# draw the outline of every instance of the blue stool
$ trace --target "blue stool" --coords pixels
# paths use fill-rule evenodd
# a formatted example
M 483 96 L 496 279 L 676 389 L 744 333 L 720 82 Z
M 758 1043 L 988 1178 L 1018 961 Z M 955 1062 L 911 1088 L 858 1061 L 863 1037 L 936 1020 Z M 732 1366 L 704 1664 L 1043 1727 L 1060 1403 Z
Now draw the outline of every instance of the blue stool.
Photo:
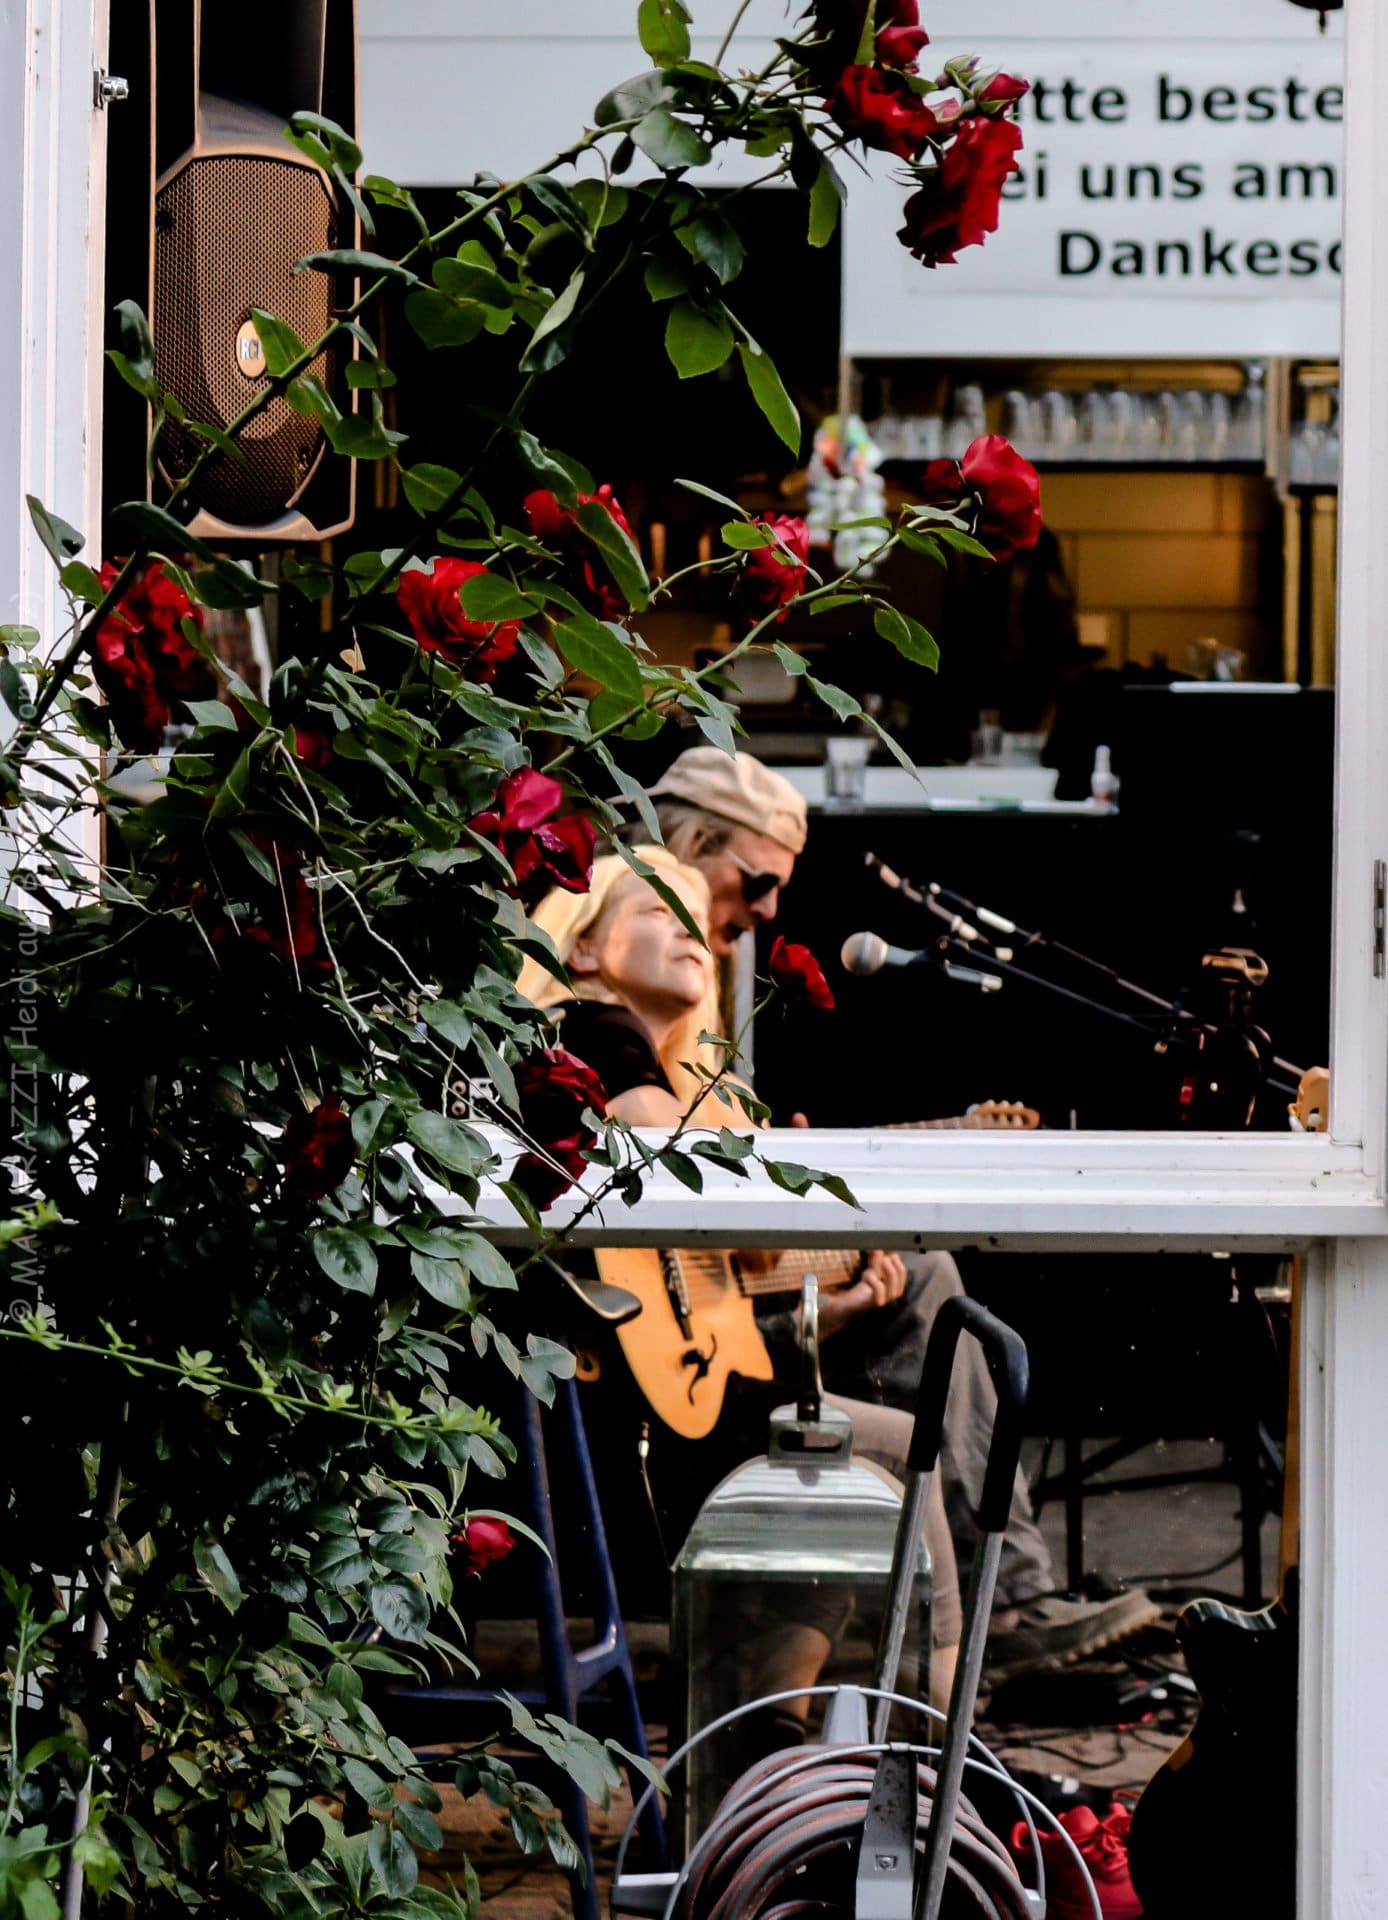
M 578 1724 L 581 1708 L 602 1699 L 594 1690 L 609 1681 L 619 1740 L 637 1756 L 649 1756 L 577 1389 L 573 1379 L 556 1382 L 556 1402 L 551 1417 L 560 1431 L 548 1436 L 538 1401 L 522 1385 L 516 1388 L 516 1418 L 508 1428 L 517 1442 L 528 1508 L 526 1518 L 546 1547 L 548 1558 L 541 1561 L 537 1620 L 540 1636 L 542 1688 L 515 1694 L 522 1703 Z M 587 1574 L 593 1599 L 593 1639 L 575 1648 L 568 1637 L 559 1552 L 551 1496 L 547 1448 L 558 1440 L 564 1446 L 586 1545 Z M 574 1920 L 601 1920 L 586 1798 L 562 1770 L 555 1798 L 584 1863 L 586 1884 L 570 1883 Z M 410 1705 L 465 1706 L 495 1705 L 497 1695 L 471 1686 L 391 1686 L 390 1697 Z M 649 1831 L 661 1865 L 664 1861 L 663 1829 L 657 1816 Z M 642 1782 L 633 1784 L 635 1797 L 641 1792 Z

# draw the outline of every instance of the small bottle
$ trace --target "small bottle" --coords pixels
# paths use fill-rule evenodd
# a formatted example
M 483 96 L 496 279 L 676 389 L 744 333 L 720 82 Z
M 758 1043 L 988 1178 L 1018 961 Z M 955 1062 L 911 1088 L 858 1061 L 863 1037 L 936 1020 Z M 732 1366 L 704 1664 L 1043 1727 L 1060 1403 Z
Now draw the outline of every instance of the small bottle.
M 1111 767 L 1111 754 L 1109 746 L 1101 744 L 1096 747 L 1094 764 L 1090 782 L 1092 803 L 1095 808 L 1103 810 L 1116 809 L 1116 800 L 1120 782 Z

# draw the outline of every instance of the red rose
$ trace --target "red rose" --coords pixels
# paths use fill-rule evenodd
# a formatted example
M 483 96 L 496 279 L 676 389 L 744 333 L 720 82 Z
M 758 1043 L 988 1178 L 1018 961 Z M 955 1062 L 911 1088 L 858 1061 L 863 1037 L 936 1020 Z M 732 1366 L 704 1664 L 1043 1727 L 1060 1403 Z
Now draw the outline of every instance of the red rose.
M 961 463 L 942 459 L 929 462 L 922 475 L 921 492 L 925 503 L 955 510 L 966 508 L 971 494 L 978 505 L 974 535 L 1000 561 L 1035 545 L 1041 531 L 1040 482 L 1035 468 L 1019 454 L 1002 435 L 988 435 L 975 440 L 967 450 Z
M 510 863 L 519 888 L 541 872 L 565 890 L 582 894 L 589 889 L 596 836 L 590 822 L 577 816 L 554 819 L 563 796 L 559 782 L 528 767 L 503 778 L 493 807 L 473 817 L 468 826 L 498 847 Z
M 320 770 L 326 767 L 334 756 L 331 736 L 326 729 L 295 724 L 293 751 L 296 758 L 306 765 Z
M 927 32 L 917 25 L 894 25 L 882 29 L 876 36 L 876 50 L 878 61 L 885 67 L 914 71 L 921 49 L 930 42 Z
M 952 262 L 962 247 L 979 244 L 997 227 L 1002 188 L 1008 176 L 1017 170 L 1015 155 L 1022 145 L 1021 131 L 1010 119 L 974 117 L 958 122 L 958 130 L 922 189 L 910 197 L 904 209 L 905 224 L 898 237 L 927 267 Z
M 522 502 L 531 531 L 537 539 L 568 547 L 587 548 L 582 561 L 582 576 L 587 598 L 603 619 L 618 619 L 628 610 L 625 598 L 596 563 L 589 537 L 579 521 L 577 510 L 563 507 L 551 490 L 536 490 Z M 594 494 L 578 494 L 577 506 L 595 503 L 603 506 L 620 530 L 634 540 L 632 530 L 611 486 L 604 482 Z
M 116 733 L 125 744 L 145 753 L 159 748 L 175 702 L 216 693 L 213 669 L 181 631 L 185 618 L 202 624 L 202 612 L 158 561 L 152 561 L 127 586 L 115 608 L 105 618 L 91 639 L 94 678 L 107 699 Z M 114 562 L 103 563 L 97 578 L 103 590 L 110 590 L 120 571 Z
M 752 549 L 747 554 L 743 578 L 744 591 L 759 606 L 783 608 L 803 590 L 807 575 L 810 538 L 807 522 L 797 516 L 756 516 L 752 524 L 765 528 L 777 537 L 775 544 Z M 786 618 L 783 610 L 777 619 Z
M 541 1212 L 551 1206 L 585 1171 L 584 1150 L 592 1145 L 597 1136 L 581 1117 L 587 1107 L 604 1116 L 607 1108 L 605 1091 L 597 1074 L 580 1058 L 562 1049 L 552 1049 L 528 1056 L 514 1072 L 524 1133 L 545 1152 L 527 1152 L 518 1160 L 511 1176 Z
M 1036 470 L 1000 435 L 986 435 L 972 442 L 962 461 L 963 480 L 980 498 L 975 535 L 1000 561 L 1036 545 L 1041 529 L 1040 483 Z
M 805 946 L 786 942 L 782 936 L 777 936 L 769 956 L 769 970 L 772 981 L 791 1001 L 798 1001 L 826 1011 L 832 1010 L 835 1004 L 834 997 L 822 970 L 811 951 Z
M 975 96 L 980 103 L 999 103 L 1010 104 L 1022 98 L 1030 89 L 1030 82 L 999 71 Z
M 489 1566 L 507 1556 L 516 1544 L 516 1537 L 506 1522 L 498 1517 L 484 1515 L 470 1518 L 451 1539 L 455 1562 L 466 1575 L 479 1575 Z
M 152 657 L 143 632 L 131 632 L 108 620 L 98 629 L 92 640 L 94 677 L 104 695 L 117 736 L 129 747 L 144 752 L 158 750 L 171 717 L 169 705 L 157 685 Z
M 274 866 L 277 880 L 268 914 L 245 928 L 243 939 L 268 950 L 288 965 L 327 967 L 331 962 L 323 952 L 317 898 L 302 874 L 303 854 L 297 850 L 280 846 L 252 828 L 248 836 Z
M 465 582 L 489 571 L 482 563 L 451 557 L 437 557 L 429 574 L 416 569 L 402 574 L 397 587 L 397 598 L 422 651 L 437 653 L 478 681 L 491 681 L 500 667 L 516 655 L 519 647 L 519 621 L 486 622 L 469 618 L 462 609 L 460 593 Z
M 285 1169 L 284 1190 L 288 1197 L 314 1202 L 335 1191 L 347 1177 L 356 1161 L 350 1121 L 336 1095 L 329 1095 L 310 1111 L 299 1111 L 292 1116 L 284 1133 L 283 1156 Z
M 846 67 L 827 101 L 829 112 L 850 137 L 861 140 L 865 146 L 886 151 L 902 159 L 914 159 L 938 126 L 937 116 L 911 90 L 900 76 L 866 64 Z

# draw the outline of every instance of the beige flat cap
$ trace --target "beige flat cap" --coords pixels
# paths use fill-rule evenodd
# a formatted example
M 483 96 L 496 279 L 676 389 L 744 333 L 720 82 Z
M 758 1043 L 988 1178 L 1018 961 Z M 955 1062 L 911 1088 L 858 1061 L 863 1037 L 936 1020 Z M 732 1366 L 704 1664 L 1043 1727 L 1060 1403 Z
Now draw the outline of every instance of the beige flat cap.
M 807 810 L 805 800 L 789 781 L 748 754 L 730 755 L 711 745 L 683 751 L 650 790 L 653 798 L 675 799 L 766 836 L 798 856 L 804 850 L 807 834 Z

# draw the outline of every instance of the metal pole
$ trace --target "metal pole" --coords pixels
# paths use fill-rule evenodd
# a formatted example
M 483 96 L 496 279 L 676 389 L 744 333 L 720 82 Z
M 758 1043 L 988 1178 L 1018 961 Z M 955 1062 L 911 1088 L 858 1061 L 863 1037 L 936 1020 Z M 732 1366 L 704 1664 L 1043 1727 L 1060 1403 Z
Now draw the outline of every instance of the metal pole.
M 924 1522 L 932 1474 L 928 1472 L 912 1471 L 908 1476 L 894 1544 L 893 1557 L 872 1685 L 886 1695 L 895 1691 L 922 1547 Z M 871 1733 L 874 1742 L 884 1742 L 893 1704 L 885 1696 L 875 1702 Z M 928 1660 L 928 1647 L 921 1650 Z
M 913 1920 L 938 1920 L 948 1867 L 951 1841 L 969 1743 L 979 1681 L 983 1665 L 993 1597 L 1004 1538 L 1003 1533 L 990 1531 L 981 1535 L 971 1572 L 964 1614 L 964 1634 L 954 1680 L 927 1835 L 924 1865 L 913 1908 Z

